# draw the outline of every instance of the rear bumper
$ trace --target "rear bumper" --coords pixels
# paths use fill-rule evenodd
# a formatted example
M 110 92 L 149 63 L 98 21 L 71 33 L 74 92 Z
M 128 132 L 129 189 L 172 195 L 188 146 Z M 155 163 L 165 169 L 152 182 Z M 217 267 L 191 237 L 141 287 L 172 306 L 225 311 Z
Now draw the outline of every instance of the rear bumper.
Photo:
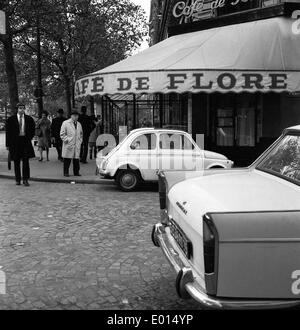
M 257 300 L 235 299 L 225 299 L 216 297 L 212 297 L 206 294 L 204 289 L 194 280 L 194 273 L 191 268 L 186 266 L 174 249 L 173 249 L 165 231 L 165 226 L 160 223 L 154 226 L 152 234 L 152 238 L 154 245 L 160 247 L 177 274 L 176 286 L 178 295 L 182 298 L 192 298 L 205 307 L 216 309 L 263 309 L 286 308 L 300 305 L 300 300 Z
M 103 172 L 100 171 L 99 174 L 101 178 L 112 180 L 114 177 L 107 173 Z

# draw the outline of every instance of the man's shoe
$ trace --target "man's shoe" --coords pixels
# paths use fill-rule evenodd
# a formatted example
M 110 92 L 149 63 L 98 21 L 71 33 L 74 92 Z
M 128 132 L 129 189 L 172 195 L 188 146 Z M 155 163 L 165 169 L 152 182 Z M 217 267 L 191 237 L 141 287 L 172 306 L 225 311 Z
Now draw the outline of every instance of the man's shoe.
M 78 173 L 73 175 L 76 177 L 81 177 L 82 175 Z
M 70 177 L 70 175 L 68 174 L 64 174 L 64 177 Z
M 25 187 L 29 187 L 30 185 L 28 181 L 24 181 L 23 183 Z
M 81 163 L 85 164 L 89 164 L 88 163 L 87 161 L 81 161 Z
M 17 181 L 19 182 L 16 182 L 16 185 L 19 186 L 21 185 L 21 182 Z

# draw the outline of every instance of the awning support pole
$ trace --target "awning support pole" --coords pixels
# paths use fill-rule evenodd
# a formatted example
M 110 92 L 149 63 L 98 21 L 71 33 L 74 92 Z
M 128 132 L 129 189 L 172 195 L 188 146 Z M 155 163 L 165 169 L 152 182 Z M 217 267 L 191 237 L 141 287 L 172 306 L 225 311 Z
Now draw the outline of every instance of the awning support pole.
M 164 100 L 163 99 L 163 95 L 161 94 L 157 95 L 159 96 L 159 116 L 160 124 L 160 128 L 162 128 L 164 123 L 163 122 L 163 104 Z
M 188 96 L 188 133 L 191 134 L 192 134 L 192 129 L 193 131 L 192 127 L 193 107 L 193 97 L 191 93 L 189 93 Z
M 133 129 L 136 129 L 137 127 L 137 113 L 136 100 L 136 96 L 137 95 L 133 94 Z

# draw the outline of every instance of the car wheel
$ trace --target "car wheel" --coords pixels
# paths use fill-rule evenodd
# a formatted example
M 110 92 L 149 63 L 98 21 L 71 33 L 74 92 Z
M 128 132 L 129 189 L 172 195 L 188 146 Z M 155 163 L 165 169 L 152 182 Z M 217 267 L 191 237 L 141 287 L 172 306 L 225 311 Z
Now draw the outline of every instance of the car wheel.
M 115 180 L 118 186 L 122 191 L 129 192 L 134 190 L 139 186 L 141 182 L 141 178 L 139 173 L 138 171 L 130 170 L 120 170 L 116 176 Z

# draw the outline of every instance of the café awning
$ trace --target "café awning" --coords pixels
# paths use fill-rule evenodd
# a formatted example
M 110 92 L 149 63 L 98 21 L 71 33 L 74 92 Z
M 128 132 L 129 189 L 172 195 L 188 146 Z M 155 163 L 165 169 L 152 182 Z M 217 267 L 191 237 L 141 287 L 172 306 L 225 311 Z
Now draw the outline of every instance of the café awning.
M 145 93 L 179 93 L 190 92 L 194 93 L 205 92 L 209 93 L 214 92 L 295 92 L 300 91 L 300 35 L 293 33 L 292 26 L 296 20 L 283 17 L 278 17 L 269 19 L 221 27 L 171 37 L 155 45 L 140 53 L 108 67 L 80 78 L 75 85 L 75 94 L 77 98 L 89 96 L 112 94 Z

